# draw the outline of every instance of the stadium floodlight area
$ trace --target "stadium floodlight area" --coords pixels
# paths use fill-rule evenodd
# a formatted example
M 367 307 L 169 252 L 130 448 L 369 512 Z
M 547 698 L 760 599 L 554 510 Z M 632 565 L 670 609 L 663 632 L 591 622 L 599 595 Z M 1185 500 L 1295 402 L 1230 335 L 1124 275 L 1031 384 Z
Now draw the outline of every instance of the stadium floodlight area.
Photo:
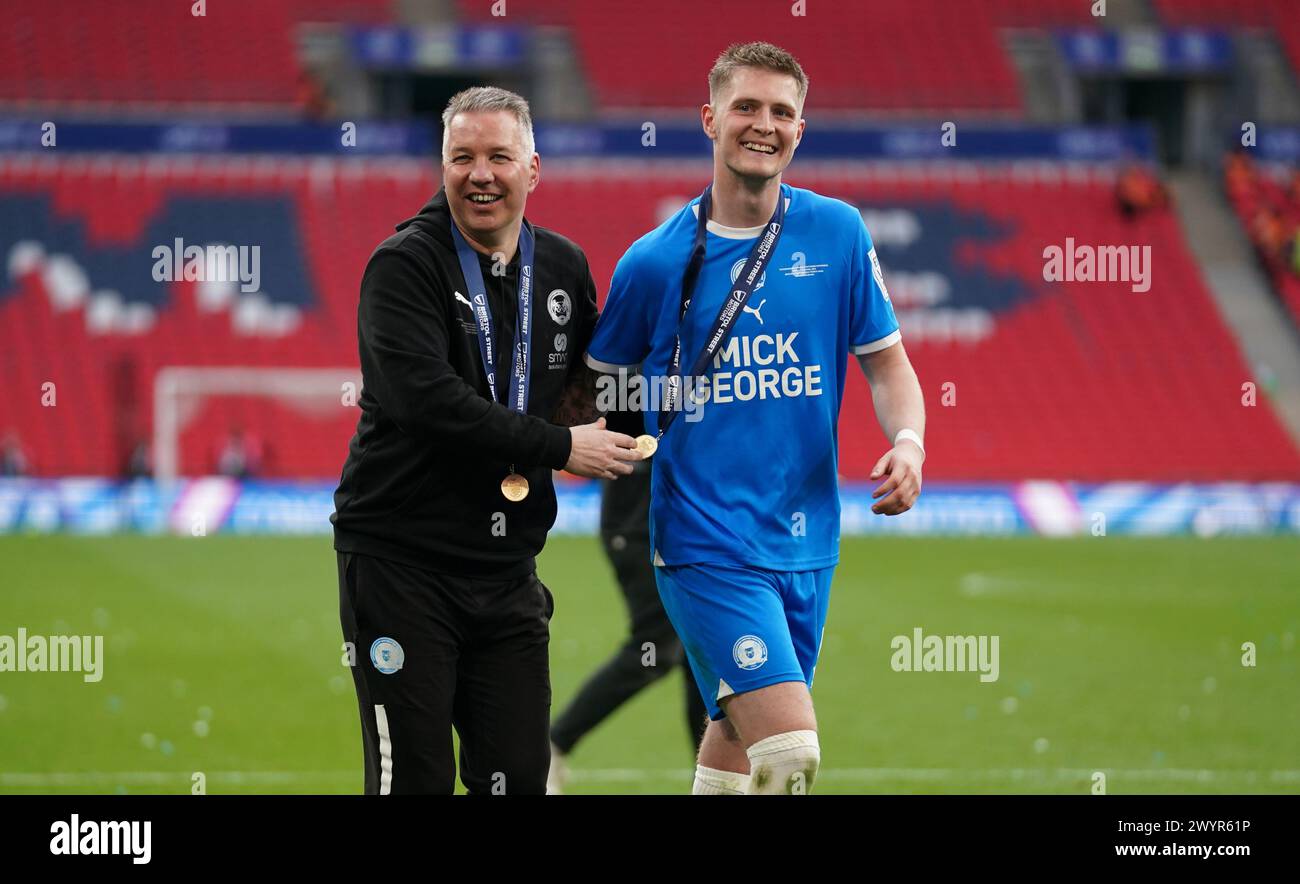
M 204 401 L 215 397 L 228 396 L 273 398 L 305 414 L 324 415 L 343 405 L 354 405 L 360 396 L 361 376 L 357 367 L 322 368 L 170 366 L 162 369 L 155 376 L 153 391 L 153 448 L 155 477 L 161 481 L 172 481 L 180 476 L 180 437 L 187 423 L 198 414 Z

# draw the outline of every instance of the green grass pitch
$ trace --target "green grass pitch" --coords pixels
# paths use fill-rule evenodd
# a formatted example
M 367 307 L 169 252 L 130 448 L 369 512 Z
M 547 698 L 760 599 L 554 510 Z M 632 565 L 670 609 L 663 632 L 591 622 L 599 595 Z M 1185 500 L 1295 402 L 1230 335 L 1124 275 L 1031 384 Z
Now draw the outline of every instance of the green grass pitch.
M 1109 793 L 1300 792 L 1300 539 L 872 539 L 844 542 L 814 692 L 824 755 L 818 793 L 1088 793 L 1099 771 Z M 78 673 L 0 673 L 0 793 L 185 793 L 196 770 L 204 773 L 208 793 L 352 793 L 362 788 L 359 722 L 350 678 L 341 663 L 335 560 L 328 538 L 1 537 L 0 634 L 103 634 L 106 660 L 103 681 L 87 685 Z M 692 760 L 681 712 L 681 674 L 674 672 L 634 699 L 576 747 L 570 793 L 680 793 L 689 791 Z M 594 538 L 554 538 L 538 569 L 557 599 L 551 650 L 555 711 L 624 635 L 623 605 Z M 917 627 L 929 634 L 999 635 L 1000 679 L 986 684 L 973 672 L 894 672 L 890 640 Z M 1256 645 L 1255 666 L 1242 665 L 1244 642 Z

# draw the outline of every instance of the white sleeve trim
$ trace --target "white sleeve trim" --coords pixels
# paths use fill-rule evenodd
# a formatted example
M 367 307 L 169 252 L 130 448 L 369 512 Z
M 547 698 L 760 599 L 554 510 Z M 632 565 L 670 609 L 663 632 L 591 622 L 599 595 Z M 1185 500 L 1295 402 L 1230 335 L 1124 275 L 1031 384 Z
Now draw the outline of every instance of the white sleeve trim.
M 901 330 L 896 330 L 885 337 L 873 342 L 858 345 L 851 347 L 851 352 L 856 355 L 863 355 L 873 353 L 888 348 L 901 340 Z
M 589 352 L 584 355 L 584 360 L 589 367 L 597 371 L 610 374 L 616 374 L 621 370 L 625 369 L 630 370 L 639 368 L 639 363 L 635 364 L 625 364 L 625 365 L 606 363 L 596 359 Z

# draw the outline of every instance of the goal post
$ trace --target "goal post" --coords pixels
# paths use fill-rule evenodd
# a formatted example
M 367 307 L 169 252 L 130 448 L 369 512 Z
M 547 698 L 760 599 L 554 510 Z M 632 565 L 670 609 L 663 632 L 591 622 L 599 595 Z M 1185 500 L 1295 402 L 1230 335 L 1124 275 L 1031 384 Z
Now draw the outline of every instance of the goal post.
M 153 453 L 155 478 L 161 481 L 174 481 L 180 474 L 180 437 L 187 424 L 196 416 L 205 400 L 222 396 L 254 396 L 274 398 L 306 414 L 323 414 L 344 404 L 355 404 L 359 399 L 361 384 L 360 370 L 355 367 L 325 368 L 289 368 L 169 366 L 157 371 L 153 387 Z

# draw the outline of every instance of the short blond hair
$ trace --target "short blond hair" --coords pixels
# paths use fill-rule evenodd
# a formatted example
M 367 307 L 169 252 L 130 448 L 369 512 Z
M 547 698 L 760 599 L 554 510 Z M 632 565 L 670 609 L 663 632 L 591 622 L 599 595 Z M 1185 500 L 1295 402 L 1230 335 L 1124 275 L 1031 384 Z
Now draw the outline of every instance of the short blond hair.
M 796 58 L 788 52 L 768 42 L 752 42 L 741 44 L 732 44 L 720 54 L 709 74 L 708 79 L 711 103 L 716 102 L 716 98 L 725 87 L 729 86 L 736 70 L 747 67 L 768 70 L 789 76 L 795 80 L 800 103 L 804 102 L 808 87 L 808 78 Z

